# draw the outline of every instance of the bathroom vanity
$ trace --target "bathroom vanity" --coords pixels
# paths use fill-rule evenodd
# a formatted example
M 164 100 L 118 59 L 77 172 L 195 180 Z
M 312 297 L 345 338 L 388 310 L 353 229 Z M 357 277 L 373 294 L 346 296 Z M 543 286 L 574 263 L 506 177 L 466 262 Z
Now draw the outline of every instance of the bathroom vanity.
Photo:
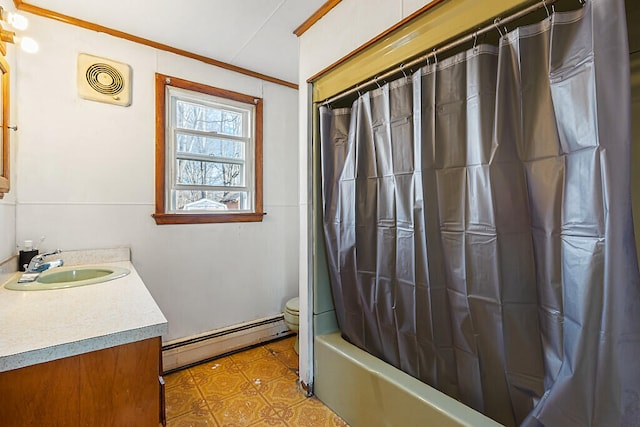
M 130 269 L 130 273 L 123 277 L 106 282 L 64 289 L 29 291 L 18 291 L 0 288 L 0 417 L 3 426 L 45 425 L 130 426 L 157 426 L 163 415 L 163 402 L 161 381 L 161 336 L 167 330 L 167 322 L 129 260 L 129 252 L 126 248 L 126 255 L 87 260 L 80 256 L 75 262 Z

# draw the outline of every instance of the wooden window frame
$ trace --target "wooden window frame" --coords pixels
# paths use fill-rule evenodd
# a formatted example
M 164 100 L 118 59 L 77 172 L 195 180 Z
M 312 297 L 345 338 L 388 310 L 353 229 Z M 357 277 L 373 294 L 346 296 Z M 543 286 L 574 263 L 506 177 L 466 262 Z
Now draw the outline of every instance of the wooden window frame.
M 155 213 L 152 215 L 158 225 L 169 224 L 194 224 L 217 223 L 253 222 L 261 222 L 265 214 L 263 210 L 263 100 L 259 98 L 162 74 L 156 73 L 156 146 L 155 185 Z M 168 120 L 166 95 L 168 86 L 254 105 L 255 109 L 254 168 L 254 212 L 222 212 L 168 213 L 166 204 L 167 194 L 167 160 L 166 121 Z

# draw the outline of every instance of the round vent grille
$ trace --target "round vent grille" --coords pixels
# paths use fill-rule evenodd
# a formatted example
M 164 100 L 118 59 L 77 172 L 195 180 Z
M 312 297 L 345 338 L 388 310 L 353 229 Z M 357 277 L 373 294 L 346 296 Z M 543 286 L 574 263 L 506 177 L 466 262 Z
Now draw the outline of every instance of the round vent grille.
M 121 73 L 115 68 L 110 65 L 102 63 L 94 63 L 87 68 L 86 75 L 86 80 L 91 87 L 98 92 L 107 95 L 116 95 L 122 91 L 124 87 L 124 79 Z
M 117 105 L 127 107 L 131 105 L 132 95 L 131 67 L 123 63 L 83 53 L 79 53 L 77 67 L 77 81 L 78 95 L 83 99 Z

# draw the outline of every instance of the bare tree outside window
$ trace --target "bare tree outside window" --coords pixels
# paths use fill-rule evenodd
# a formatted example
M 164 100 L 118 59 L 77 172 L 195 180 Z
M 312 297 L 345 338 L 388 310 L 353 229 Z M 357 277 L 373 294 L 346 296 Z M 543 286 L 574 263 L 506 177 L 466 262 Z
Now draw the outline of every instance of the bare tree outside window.
M 224 137 L 243 137 L 243 113 L 181 101 L 176 102 L 176 120 L 178 131 L 176 136 L 177 154 L 177 183 L 185 185 L 228 187 L 235 187 L 244 185 L 245 142 Z M 196 190 L 180 190 L 176 196 L 176 209 L 184 209 L 194 205 L 201 209 L 221 209 L 221 206 L 228 209 L 238 209 L 246 198 L 237 191 L 209 191 L 201 188 Z M 198 201 L 210 200 L 217 203 L 204 204 Z M 197 131 L 202 133 L 188 132 Z

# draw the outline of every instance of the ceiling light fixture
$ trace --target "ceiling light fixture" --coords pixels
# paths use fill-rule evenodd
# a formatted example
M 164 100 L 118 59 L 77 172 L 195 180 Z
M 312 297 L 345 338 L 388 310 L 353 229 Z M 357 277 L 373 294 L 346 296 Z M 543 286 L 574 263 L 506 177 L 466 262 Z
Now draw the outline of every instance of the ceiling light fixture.
M 18 36 L 14 31 L 5 30 L 0 24 L 0 50 L 4 56 L 6 52 L 4 42 L 19 44 L 23 51 L 30 53 L 36 53 L 39 49 L 38 43 L 33 39 L 29 37 Z M 22 15 L 16 13 L 10 12 L 0 5 L 0 20 L 8 24 L 12 28 L 16 30 L 25 30 L 28 26 L 28 19 Z
M 22 15 L 17 13 L 7 11 L 7 10 L 0 6 L 0 20 L 1 20 L 7 23 L 13 28 L 21 31 L 25 30 L 28 26 L 28 19 Z
M 28 53 L 35 53 L 39 50 L 39 46 L 37 42 L 32 38 L 28 37 L 16 36 L 15 32 L 4 30 L 0 25 L 0 39 L 1 41 L 15 44 L 19 44 L 24 51 Z

